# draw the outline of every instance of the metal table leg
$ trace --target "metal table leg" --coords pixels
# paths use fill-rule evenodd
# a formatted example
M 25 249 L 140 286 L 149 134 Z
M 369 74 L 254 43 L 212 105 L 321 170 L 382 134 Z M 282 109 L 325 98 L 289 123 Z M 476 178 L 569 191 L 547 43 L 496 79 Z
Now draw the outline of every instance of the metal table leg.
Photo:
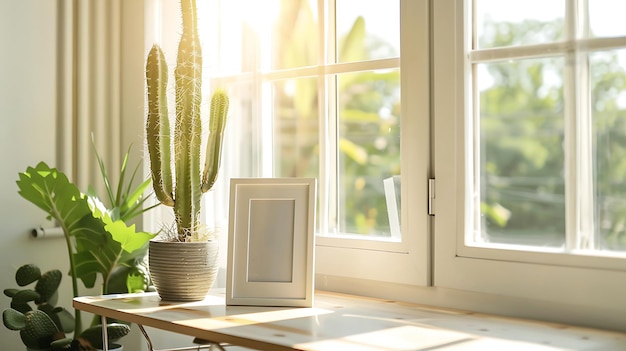
M 107 321 L 105 316 L 101 316 L 102 333 L 103 351 L 108 351 L 108 338 Z
M 176 351 L 191 350 L 195 350 L 199 351 L 206 348 L 210 351 L 214 350 L 225 351 L 224 347 L 219 343 L 214 342 L 210 341 L 206 341 L 209 343 L 205 345 L 192 346 L 168 349 L 161 349 L 156 351 Z M 155 351 L 151 340 L 144 327 L 138 324 L 139 327 L 147 343 L 149 351 Z

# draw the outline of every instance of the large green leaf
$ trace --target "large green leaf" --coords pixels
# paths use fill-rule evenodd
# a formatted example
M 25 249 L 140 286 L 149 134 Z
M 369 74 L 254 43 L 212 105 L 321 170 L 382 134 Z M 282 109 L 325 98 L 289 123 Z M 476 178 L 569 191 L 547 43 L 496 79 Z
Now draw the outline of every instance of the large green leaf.
M 20 195 L 43 210 L 62 227 L 67 239 L 71 238 L 75 240 L 68 240 L 68 253 L 72 256 L 71 269 L 76 278 L 81 279 L 86 287 L 90 288 L 94 286 L 98 273 L 103 276 L 104 282 L 103 293 L 106 293 L 107 280 L 113 270 L 124 263 L 129 262 L 145 252 L 146 243 L 155 235 L 143 232 L 136 232 L 134 226 L 127 227 L 123 220 L 119 219 L 114 221 L 97 198 L 83 196 L 77 187 L 67 179 L 64 173 L 41 162 L 34 168 L 30 167 L 23 173 L 19 174 L 18 186 Z

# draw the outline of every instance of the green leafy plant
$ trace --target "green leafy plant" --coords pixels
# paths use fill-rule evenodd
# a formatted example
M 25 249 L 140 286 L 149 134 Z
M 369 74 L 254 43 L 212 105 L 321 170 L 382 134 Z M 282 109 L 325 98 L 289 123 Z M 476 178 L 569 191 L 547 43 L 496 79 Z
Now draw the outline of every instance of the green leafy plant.
M 66 336 L 66 333 L 73 333 L 75 320 L 73 315 L 62 306 L 55 306 L 58 299 L 58 291 L 62 278 L 62 273 L 57 269 L 51 270 L 42 274 L 40 268 L 33 264 L 27 264 L 18 268 L 15 275 L 16 284 L 21 288 L 10 288 L 4 290 L 4 294 L 11 298 L 11 307 L 3 310 L 3 324 L 10 330 L 18 331 L 25 346 L 32 349 L 53 350 L 69 350 L 73 342 L 102 348 L 101 325 L 95 325 L 80 333 L 76 339 Z M 120 323 L 112 323 L 107 325 L 107 332 L 109 344 L 128 334 L 131 328 L 127 325 Z
M 209 132 L 206 150 L 204 172 L 200 169 L 201 125 L 200 107 L 202 98 L 202 54 L 197 28 L 196 0 L 181 0 L 183 31 L 178 50 L 177 65 L 174 73 L 176 86 L 176 124 L 174 134 L 171 135 L 166 95 L 168 72 L 164 54 L 158 45 L 153 46 L 147 58 L 146 71 L 148 110 L 147 123 L 147 140 L 154 190 L 157 197 L 162 204 L 173 207 L 176 220 L 176 237 L 180 242 L 205 241 L 207 231 L 203 230 L 199 220 L 200 212 L 201 195 L 212 188 L 218 173 L 224 131 L 229 102 L 227 94 L 221 89 L 216 90 L 211 98 Z M 171 170 L 171 159 L 172 147 L 174 151 L 174 161 L 175 169 Z
M 49 219 L 53 220 L 62 228 L 66 242 L 74 297 L 79 296 L 78 280 L 82 281 L 85 287 L 93 288 L 99 274 L 102 278 L 101 293 L 106 294 L 111 293 L 143 291 L 149 287 L 149 277 L 143 261 L 147 251 L 148 243 L 156 234 L 137 231 L 134 225 L 128 225 L 127 221 L 153 207 L 145 207 L 144 191 L 151 185 L 150 178 L 133 189 L 132 185 L 139 165 L 126 183 L 127 164 L 129 152 L 127 152 L 121 167 L 118 186 L 114 191 L 100 156 L 96 153 L 105 185 L 111 205 L 107 207 L 91 190 L 91 194 L 83 194 L 74 183 L 70 182 L 64 173 L 41 162 L 35 167 L 28 167 L 26 171 L 20 174 L 17 183 L 20 195 L 47 213 Z M 80 311 L 75 310 L 75 334 L 80 335 L 82 331 L 82 320 Z M 93 326 L 100 320 L 94 315 Z

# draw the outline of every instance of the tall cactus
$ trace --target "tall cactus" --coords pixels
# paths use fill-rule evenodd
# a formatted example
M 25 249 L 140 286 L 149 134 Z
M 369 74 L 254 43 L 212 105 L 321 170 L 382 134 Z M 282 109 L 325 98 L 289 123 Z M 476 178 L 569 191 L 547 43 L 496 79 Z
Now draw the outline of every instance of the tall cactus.
M 228 98 L 224 90 L 217 90 L 211 98 L 209 133 L 206 149 L 206 161 L 204 170 L 201 175 L 200 162 L 201 134 L 201 120 L 200 109 L 202 97 L 202 53 L 197 28 L 196 0 L 181 0 L 183 30 L 178 49 L 177 63 L 175 71 L 176 119 L 175 130 L 172 137 L 169 124 L 166 93 L 168 72 L 164 54 L 158 45 L 153 46 L 147 58 L 146 71 L 148 110 L 147 123 L 147 139 L 153 182 L 155 193 L 160 202 L 174 208 L 179 241 L 192 241 L 198 237 L 201 195 L 212 188 L 218 172 L 225 124 L 228 108 Z M 173 146 L 175 173 L 171 169 L 171 151 Z M 172 184 L 175 176 L 175 186 Z

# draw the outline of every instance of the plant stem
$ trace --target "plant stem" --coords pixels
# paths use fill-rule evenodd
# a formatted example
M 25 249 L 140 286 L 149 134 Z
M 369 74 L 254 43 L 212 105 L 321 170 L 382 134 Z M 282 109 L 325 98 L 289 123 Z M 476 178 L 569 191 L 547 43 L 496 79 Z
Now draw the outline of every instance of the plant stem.
M 61 224 L 64 234 L 69 255 L 68 253 L 70 268 L 70 275 L 72 283 L 73 297 L 78 297 L 78 290 L 77 277 L 75 265 L 73 255 L 72 245 L 69 234 L 69 230 L 66 226 L 65 223 L 57 218 L 57 221 Z M 81 311 L 77 309 L 74 309 L 75 313 L 74 315 L 75 321 L 74 335 L 80 335 L 82 331 L 82 322 Z

